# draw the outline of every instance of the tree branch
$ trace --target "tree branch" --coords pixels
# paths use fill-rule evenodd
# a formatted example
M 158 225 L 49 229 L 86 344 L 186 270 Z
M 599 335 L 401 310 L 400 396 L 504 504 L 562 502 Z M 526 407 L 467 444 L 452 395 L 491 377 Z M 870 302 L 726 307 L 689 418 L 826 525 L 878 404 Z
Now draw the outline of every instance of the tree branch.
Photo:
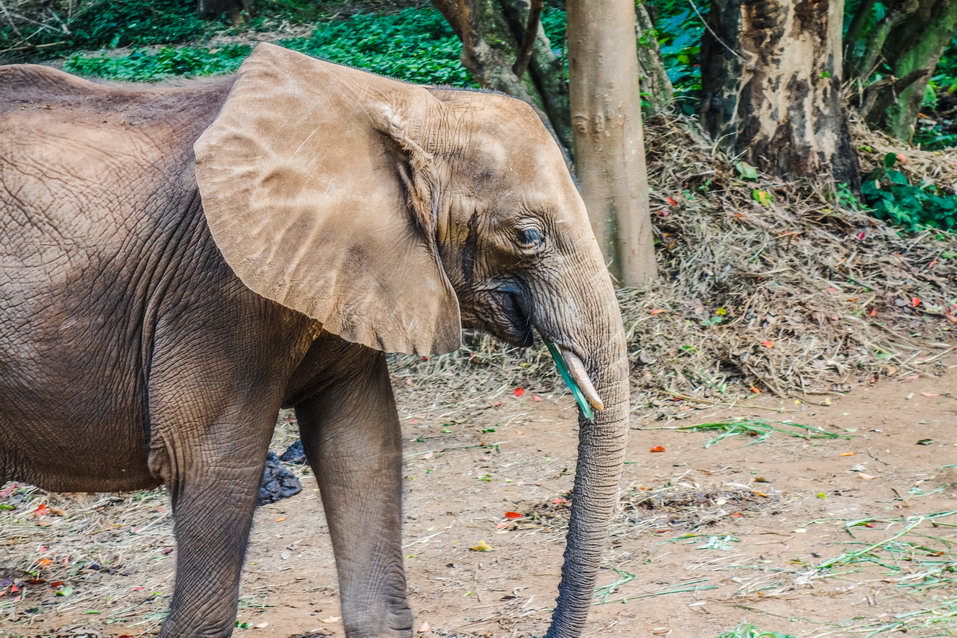
M 519 53 L 516 61 L 512 68 L 516 76 L 520 78 L 525 74 L 532 55 L 535 40 L 537 36 L 541 13 L 544 5 L 544 0 L 530 0 L 528 20 L 526 26 L 520 45 Z

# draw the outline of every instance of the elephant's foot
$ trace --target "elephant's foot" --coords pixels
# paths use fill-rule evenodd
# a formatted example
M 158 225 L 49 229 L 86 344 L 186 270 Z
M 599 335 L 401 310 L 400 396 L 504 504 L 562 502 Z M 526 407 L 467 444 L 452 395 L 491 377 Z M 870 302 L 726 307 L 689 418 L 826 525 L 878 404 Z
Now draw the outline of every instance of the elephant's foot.
M 347 638 L 408 638 L 413 635 L 412 624 L 413 620 L 411 612 L 404 600 L 400 603 L 395 601 L 395 606 L 383 612 L 370 610 L 368 607 L 360 608 L 346 604 L 343 605 L 343 616 Z

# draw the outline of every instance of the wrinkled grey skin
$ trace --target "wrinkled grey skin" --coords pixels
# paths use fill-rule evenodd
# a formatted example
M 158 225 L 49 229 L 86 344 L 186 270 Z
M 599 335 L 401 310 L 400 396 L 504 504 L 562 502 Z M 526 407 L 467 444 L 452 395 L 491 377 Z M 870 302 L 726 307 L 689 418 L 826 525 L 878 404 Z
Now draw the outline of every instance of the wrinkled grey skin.
M 0 405 L 0 484 L 13 479 L 60 491 L 108 491 L 150 488 L 165 482 L 172 497 L 177 546 L 175 591 L 160 637 L 232 635 L 240 574 L 265 454 L 280 406 L 295 407 L 307 456 L 317 478 L 332 537 L 340 582 L 343 620 L 348 637 L 412 635 L 400 543 L 401 434 L 383 353 L 322 331 L 319 322 L 254 293 L 228 267 L 208 230 L 195 180 L 192 145 L 215 118 L 234 80 L 197 83 L 177 90 L 116 88 L 94 94 L 64 74 L 34 67 L 4 67 L 0 69 Z M 572 516 L 558 602 L 549 636 L 579 636 L 584 626 L 608 521 L 615 502 L 627 423 L 628 382 L 623 333 L 611 287 L 597 248 L 581 249 L 589 229 L 545 225 L 549 249 L 527 260 L 514 250 L 515 187 L 491 178 L 479 160 L 450 155 L 443 168 L 439 235 L 442 261 L 457 296 L 464 323 L 528 346 L 530 326 L 580 356 L 606 407 L 592 422 L 582 420 Z M 118 118 L 119 127 L 148 127 L 148 144 L 137 148 L 79 131 L 78 121 Z M 466 192 L 499 204 L 480 213 L 457 210 L 455 193 Z M 443 100 L 508 100 L 478 93 L 442 91 Z M 462 216 L 466 234 L 450 232 L 445 222 Z M 544 143 L 540 137 L 506 140 L 514 147 Z M 537 176 L 573 188 L 567 174 Z

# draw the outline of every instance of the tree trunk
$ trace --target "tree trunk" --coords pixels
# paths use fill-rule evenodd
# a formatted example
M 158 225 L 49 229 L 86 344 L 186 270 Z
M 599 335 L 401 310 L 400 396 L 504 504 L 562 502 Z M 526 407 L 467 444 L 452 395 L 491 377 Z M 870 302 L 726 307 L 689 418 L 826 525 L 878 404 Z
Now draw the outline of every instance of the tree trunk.
M 953 0 L 921 0 L 916 10 L 908 15 L 892 32 L 885 43 L 883 54 L 890 66 L 895 78 L 905 78 L 913 73 L 917 73 L 916 79 L 898 93 L 886 113 L 885 130 L 892 136 L 908 141 L 913 137 L 918 112 L 929 80 L 933 74 L 943 52 L 957 31 L 957 3 Z
M 443 14 L 463 44 L 461 59 L 463 64 L 482 87 L 497 90 L 523 100 L 534 106 L 567 152 L 571 145 L 567 86 L 564 80 L 561 60 L 555 56 L 540 24 L 534 28 L 535 38 L 530 47 L 527 70 L 514 68 L 522 54 L 531 4 L 529 0 L 433 0 L 432 4 Z M 522 72 L 521 77 L 516 74 L 516 70 Z
M 778 176 L 817 176 L 828 174 L 836 181 L 849 183 L 854 189 L 860 185 L 859 165 L 850 140 L 846 117 L 841 104 L 841 22 L 843 14 L 843 0 L 773 0 L 769 1 L 713 0 L 702 44 L 702 123 L 715 139 L 731 154 L 741 154 L 752 164 Z
M 241 13 L 249 9 L 249 4 L 248 0 L 197 0 L 197 12 L 201 17 L 209 19 L 218 19 L 227 18 L 230 22 L 235 24 L 240 18 Z
M 646 286 L 656 277 L 656 268 L 652 238 L 640 106 L 635 30 L 634 0 L 569 0 L 566 4 L 570 91 L 576 167 L 593 230 L 614 275 L 625 286 Z
M 651 113 L 658 113 L 669 110 L 674 103 L 673 87 L 667 74 L 661 57 L 653 19 L 649 11 L 647 2 L 636 3 L 636 27 L 637 51 L 640 79 L 643 97 L 648 106 Z

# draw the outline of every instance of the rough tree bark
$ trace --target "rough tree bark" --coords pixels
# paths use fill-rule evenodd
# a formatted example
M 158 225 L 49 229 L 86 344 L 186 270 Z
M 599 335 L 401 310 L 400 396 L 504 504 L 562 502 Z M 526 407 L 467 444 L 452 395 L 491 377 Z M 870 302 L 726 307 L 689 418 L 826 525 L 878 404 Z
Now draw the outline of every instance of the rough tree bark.
M 654 19 L 650 12 L 648 2 L 638 2 L 635 7 L 636 15 L 636 25 L 637 51 L 641 88 L 652 113 L 658 113 L 668 110 L 673 105 L 674 99 L 673 87 L 665 69 L 659 50 L 658 40 L 655 34 Z
M 537 108 L 567 151 L 571 146 L 571 132 L 569 122 L 568 90 L 564 79 L 561 59 L 555 56 L 538 20 L 529 20 L 529 14 L 534 9 L 541 10 L 541 0 L 432 0 L 432 4 L 443 14 L 463 44 L 461 59 L 463 64 L 482 87 L 494 89 L 524 100 Z M 534 40 L 528 43 L 526 35 L 533 21 Z
M 612 272 L 625 286 L 646 286 L 656 277 L 640 108 L 639 83 L 635 33 L 635 9 L 633 0 L 568 0 L 566 5 L 570 92 L 576 168 L 593 229 Z
M 818 176 L 829 173 L 835 181 L 846 182 L 856 189 L 860 183 L 858 159 L 851 144 L 845 113 L 841 103 L 841 27 L 843 0 L 713 0 L 702 45 L 702 124 L 729 153 L 743 154 L 747 161 L 773 174 L 784 176 Z
M 885 15 L 866 36 L 868 45 L 860 51 L 856 50 L 857 41 L 863 34 L 863 25 L 873 2 L 862 4 L 852 22 L 847 37 L 847 50 L 853 54 L 845 66 L 860 85 L 866 83 L 883 61 L 890 68 L 890 76 L 866 86 L 862 92 L 860 107 L 866 121 L 872 126 L 883 129 L 895 137 L 909 141 L 913 135 L 918 112 L 928 83 L 945 49 L 957 31 L 957 3 L 953 0 L 888 0 L 885 4 Z

